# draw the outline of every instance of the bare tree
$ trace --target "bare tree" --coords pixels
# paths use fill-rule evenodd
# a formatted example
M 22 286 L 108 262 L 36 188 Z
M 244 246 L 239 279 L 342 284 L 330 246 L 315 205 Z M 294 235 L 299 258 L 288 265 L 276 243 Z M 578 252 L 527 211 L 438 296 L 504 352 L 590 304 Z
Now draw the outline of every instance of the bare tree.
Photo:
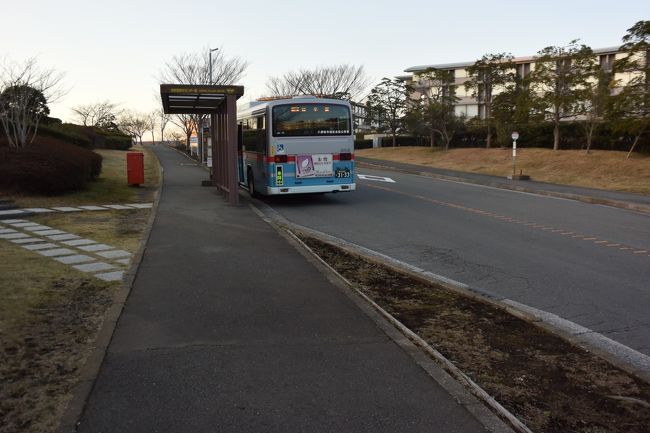
M 173 130 L 169 135 L 171 141 L 174 145 L 175 146 L 179 145 L 182 141 L 183 137 L 183 135 L 180 131 L 176 130 Z
M 190 146 L 190 140 L 191 136 L 195 129 L 195 120 L 192 115 L 188 114 L 177 114 L 172 117 L 171 122 L 179 128 L 183 134 L 185 138 L 185 146 L 187 151 L 189 152 Z
M 164 143 L 164 134 L 166 127 L 169 122 L 171 118 L 171 116 L 170 115 L 165 113 L 163 109 L 161 108 L 156 111 L 157 120 L 159 128 L 160 134 L 160 141 Z
M 173 57 L 171 61 L 167 62 L 159 75 L 160 82 L 175 84 L 206 84 L 231 85 L 237 82 L 243 77 L 248 66 L 248 62 L 238 57 L 226 58 L 221 49 L 212 55 L 212 80 L 210 83 L 210 60 L 209 49 L 205 48 L 200 53 L 186 53 Z
M 154 135 L 156 131 L 158 122 L 158 115 L 156 111 L 155 111 L 148 113 L 145 117 L 147 124 L 148 129 L 151 133 L 152 139 L 152 144 L 154 145 L 156 144 L 155 139 L 155 135 Z
M 149 123 L 148 125 L 147 115 L 141 113 L 129 111 L 124 111 L 118 119 L 118 127 L 127 134 L 132 137 L 133 141 L 142 145 L 142 138 L 149 129 Z
M 311 70 L 305 69 L 289 72 L 280 77 L 270 77 L 266 84 L 271 96 L 285 96 L 308 95 L 327 96 L 344 99 L 353 100 L 364 94 L 369 85 L 369 81 L 362 66 L 345 65 L 323 66 Z
M 57 72 L 53 69 L 40 69 L 35 58 L 31 58 L 22 63 L 8 63 L 0 67 L 0 121 L 6 134 L 10 147 L 15 148 L 22 148 L 32 143 L 36 136 L 41 118 L 50 114 L 47 104 L 55 101 L 64 95 L 64 91 L 61 85 L 63 74 Z
M 102 128 L 112 127 L 115 124 L 120 113 L 118 109 L 118 105 L 107 100 L 105 101 L 81 105 L 73 107 L 72 110 L 75 114 L 76 119 L 84 126 L 94 126 Z
M 160 82 L 175 84 L 205 84 L 228 85 L 236 83 L 243 77 L 248 66 L 247 62 L 238 57 L 226 58 L 221 48 L 211 56 L 212 65 L 210 65 L 209 49 L 205 48 L 198 53 L 186 53 L 173 57 L 171 61 L 167 62 L 159 75 Z M 170 120 L 182 130 L 186 138 L 186 148 L 190 148 L 190 139 L 192 132 L 198 131 L 198 127 L 202 124 L 203 115 L 177 114 Z M 212 77 L 210 77 L 210 66 L 212 66 Z

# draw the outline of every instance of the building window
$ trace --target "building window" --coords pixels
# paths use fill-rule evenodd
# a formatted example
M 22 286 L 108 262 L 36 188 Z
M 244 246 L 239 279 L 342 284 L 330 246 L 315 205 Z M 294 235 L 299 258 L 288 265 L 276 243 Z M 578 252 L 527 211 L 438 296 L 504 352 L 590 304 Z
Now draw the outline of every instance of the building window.
M 468 105 L 457 105 L 454 107 L 455 115 L 458 117 L 463 117 L 469 119 L 478 116 L 478 104 L 470 104 Z
M 600 55 L 599 58 L 600 67 L 604 70 L 610 72 L 613 70 L 615 58 L 617 56 L 614 54 L 608 54 L 604 55 Z
M 517 76 L 521 78 L 525 78 L 526 76 L 530 74 L 531 68 L 531 63 L 522 63 L 516 65 L 517 72 Z
M 467 70 L 465 69 L 456 69 L 452 72 L 454 72 L 454 78 L 466 78 L 468 77 Z

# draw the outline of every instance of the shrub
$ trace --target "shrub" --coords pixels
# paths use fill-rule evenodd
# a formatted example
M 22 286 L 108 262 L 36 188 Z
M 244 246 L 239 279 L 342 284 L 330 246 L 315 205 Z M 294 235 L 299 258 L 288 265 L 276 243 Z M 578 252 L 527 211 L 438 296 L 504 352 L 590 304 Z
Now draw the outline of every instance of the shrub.
M 123 150 L 129 150 L 132 146 L 132 141 L 131 137 L 124 135 L 110 135 L 105 137 L 104 147 L 108 149 Z
M 118 130 L 108 130 L 95 127 L 91 127 L 65 123 L 59 123 L 52 121 L 39 127 L 39 135 L 55 138 L 82 147 L 95 147 L 119 150 L 128 150 L 132 145 L 132 139 Z
M 368 140 L 362 139 L 355 139 L 354 144 L 354 148 L 357 149 L 365 149 L 372 148 L 373 146 L 373 140 L 369 139 Z
M 78 125 L 63 123 L 64 124 L 50 123 L 51 124 L 41 125 L 38 130 L 38 135 L 41 136 L 54 138 L 81 147 L 89 147 L 93 144 L 92 139 L 88 137 Z
M 50 195 L 55 195 L 83 188 L 88 181 L 98 176 L 101 171 L 102 157 L 94 152 L 51 138 L 43 137 L 37 137 L 35 144 L 19 150 L 12 149 L 0 146 L 0 190 L 5 192 Z

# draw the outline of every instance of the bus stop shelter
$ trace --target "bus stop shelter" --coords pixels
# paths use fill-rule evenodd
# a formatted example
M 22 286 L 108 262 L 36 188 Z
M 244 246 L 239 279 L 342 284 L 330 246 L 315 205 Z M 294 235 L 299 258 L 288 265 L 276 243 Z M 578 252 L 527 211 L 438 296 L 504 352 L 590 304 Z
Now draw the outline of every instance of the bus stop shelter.
M 244 93 L 244 86 L 191 85 L 169 84 L 161 84 L 160 89 L 163 108 L 165 114 L 186 114 L 209 115 L 211 123 L 210 133 L 212 146 L 212 167 L 210 173 L 210 181 L 220 192 L 224 194 L 230 205 L 235 205 L 239 204 L 238 188 L 237 121 L 236 102 Z

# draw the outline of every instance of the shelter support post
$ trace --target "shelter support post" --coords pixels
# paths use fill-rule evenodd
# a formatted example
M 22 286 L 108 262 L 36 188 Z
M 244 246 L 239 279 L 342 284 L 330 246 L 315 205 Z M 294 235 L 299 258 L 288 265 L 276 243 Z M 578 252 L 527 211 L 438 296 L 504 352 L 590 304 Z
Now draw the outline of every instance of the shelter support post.
M 237 138 L 236 103 L 236 97 L 233 95 L 228 95 L 226 96 L 227 136 L 227 156 L 226 160 L 228 165 L 227 170 L 228 176 L 228 198 L 229 204 L 234 206 L 239 204 L 238 183 Z

